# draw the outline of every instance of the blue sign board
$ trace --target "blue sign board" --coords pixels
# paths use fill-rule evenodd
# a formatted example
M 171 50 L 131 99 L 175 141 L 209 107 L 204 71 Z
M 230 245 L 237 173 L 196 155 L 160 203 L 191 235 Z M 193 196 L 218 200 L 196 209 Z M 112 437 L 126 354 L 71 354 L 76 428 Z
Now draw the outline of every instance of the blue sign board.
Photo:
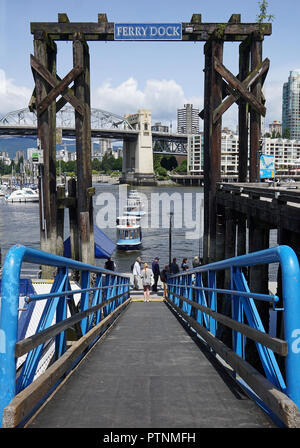
M 275 174 L 275 165 L 274 156 L 272 155 L 262 154 L 260 157 L 260 178 L 263 179 L 270 178 L 274 178 Z
M 182 24 L 176 24 L 172 23 L 164 24 L 138 24 L 114 23 L 114 40 L 138 40 L 142 41 L 157 40 L 182 40 Z

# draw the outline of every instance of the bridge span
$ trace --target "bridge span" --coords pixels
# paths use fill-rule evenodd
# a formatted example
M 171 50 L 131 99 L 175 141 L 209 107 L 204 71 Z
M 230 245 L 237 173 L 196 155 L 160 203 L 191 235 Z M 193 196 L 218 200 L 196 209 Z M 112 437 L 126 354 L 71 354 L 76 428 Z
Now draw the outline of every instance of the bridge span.
M 154 179 L 153 162 L 153 153 L 174 154 L 187 155 L 187 142 L 188 136 L 185 134 L 177 134 L 153 131 L 151 129 L 151 112 L 146 110 L 139 110 L 137 114 L 131 114 L 124 117 L 99 109 L 91 108 L 91 138 L 101 138 L 119 140 L 123 140 L 123 182 L 152 183 Z M 11 112 L 0 119 L 0 137 L 8 135 L 13 136 L 37 136 L 38 131 L 37 126 L 37 116 L 27 108 Z M 76 138 L 75 119 L 74 109 L 70 106 L 66 106 L 57 113 L 57 118 L 56 129 L 60 131 L 62 137 Z
M 22 246 L 14 246 L 7 254 L 3 268 L 0 325 L 0 414 L 3 427 L 55 428 L 209 428 L 300 427 L 299 405 L 300 401 L 299 379 L 300 363 L 298 344 L 300 323 L 299 296 L 300 269 L 296 255 L 288 246 L 281 246 L 206 265 L 170 276 L 167 281 L 168 293 L 165 299 L 158 293 L 152 293 L 149 302 L 144 302 L 141 293 L 130 290 L 130 276 L 114 272 Z M 278 306 L 279 296 L 250 291 L 244 273 L 246 267 L 279 262 L 281 268 L 283 304 Z M 20 290 L 20 269 L 24 262 L 57 267 L 57 274 L 48 291 L 38 294 L 31 290 Z M 284 309 L 284 337 L 278 338 L 263 327 L 256 302 L 266 302 L 275 311 Z M 216 282 L 217 274 L 230 270 L 229 289 L 218 289 Z M 255 342 L 258 365 L 248 359 L 249 350 L 246 338 Z M 69 275 L 73 270 L 80 273 L 80 284 L 71 288 Z M 40 321 L 32 327 L 31 318 L 40 305 Z M 224 328 L 229 329 L 231 337 L 226 339 Z M 230 305 L 232 313 L 224 311 Z

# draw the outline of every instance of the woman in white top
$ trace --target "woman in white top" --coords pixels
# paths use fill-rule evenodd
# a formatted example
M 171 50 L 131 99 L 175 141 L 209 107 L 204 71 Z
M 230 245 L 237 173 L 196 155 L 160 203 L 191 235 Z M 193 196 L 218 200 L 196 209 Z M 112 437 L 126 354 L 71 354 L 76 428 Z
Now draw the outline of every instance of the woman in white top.
M 148 265 L 149 264 L 145 263 L 140 275 L 141 275 L 142 282 L 144 289 L 144 302 L 149 302 L 150 298 L 150 288 L 151 284 L 152 272 L 148 267 Z

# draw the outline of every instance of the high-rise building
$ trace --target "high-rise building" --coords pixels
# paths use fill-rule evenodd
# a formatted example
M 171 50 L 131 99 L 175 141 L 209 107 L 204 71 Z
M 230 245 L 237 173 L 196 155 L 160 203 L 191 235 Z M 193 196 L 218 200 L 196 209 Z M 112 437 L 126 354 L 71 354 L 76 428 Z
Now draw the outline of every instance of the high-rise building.
M 193 108 L 193 104 L 185 104 L 183 109 L 177 109 L 177 132 L 185 134 L 199 134 L 199 109 Z
M 290 139 L 300 139 L 300 71 L 295 70 L 290 72 L 288 82 L 284 83 L 283 87 L 282 108 L 282 136 L 289 136 Z

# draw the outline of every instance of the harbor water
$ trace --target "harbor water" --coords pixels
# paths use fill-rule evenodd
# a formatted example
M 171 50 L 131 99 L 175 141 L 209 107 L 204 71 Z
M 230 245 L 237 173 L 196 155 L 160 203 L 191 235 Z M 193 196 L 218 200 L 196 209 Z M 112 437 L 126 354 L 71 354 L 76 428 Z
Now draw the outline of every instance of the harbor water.
M 202 256 L 203 210 L 203 188 L 197 187 L 169 186 L 162 186 L 156 187 L 134 187 L 144 200 L 146 215 L 141 219 L 142 233 L 142 246 L 139 250 L 124 252 L 116 249 L 112 256 L 119 272 L 129 272 L 131 264 L 141 255 L 142 261 L 152 262 L 155 257 L 159 256 L 161 268 L 169 262 L 169 209 L 174 212 L 172 223 L 172 258 L 176 257 L 180 265 L 184 257 L 188 258 L 188 265 L 192 267 L 192 260 L 195 255 Z M 0 202 L 0 245 L 2 253 L 2 264 L 8 249 L 15 244 L 20 244 L 40 249 L 39 212 L 39 203 L 7 203 L 2 196 Z M 94 206 L 94 222 L 112 241 L 116 242 L 116 230 L 114 218 L 123 214 L 119 191 L 127 187 L 116 185 L 95 183 L 96 192 L 93 200 Z M 65 209 L 65 240 L 69 235 L 68 210 Z M 96 264 L 104 267 L 105 260 L 97 259 Z M 127 193 L 131 190 L 128 186 Z M 192 222 L 197 221 L 197 226 Z

